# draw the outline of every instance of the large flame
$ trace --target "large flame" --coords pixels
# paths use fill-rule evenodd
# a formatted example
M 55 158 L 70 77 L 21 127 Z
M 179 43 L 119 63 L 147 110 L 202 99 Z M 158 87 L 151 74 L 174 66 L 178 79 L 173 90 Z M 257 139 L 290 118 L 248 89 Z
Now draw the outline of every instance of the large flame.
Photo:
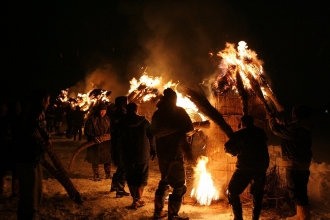
M 202 121 L 206 120 L 205 116 L 198 112 L 198 108 L 196 106 L 189 98 L 178 92 L 176 88 L 179 83 L 174 83 L 170 80 L 169 82 L 165 83 L 162 82 L 162 77 L 154 77 L 150 76 L 145 72 L 139 79 L 133 78 L 130 82 L 130 87 L 129 94 L 135 94 L 133 99 L 138 100 L 145 102 L 150 100 L 150 99 L 155 97 L 166 88 L 172 88 L 177 94 L 177 106 L 183 107 L 191 117 L 192 120 L 195 121 L 193 115 L 199 115 Z
M 105 90 L 99 89 L 93 89 L 86 93 L 79 93 L 78 92 L 77 97 L 68 97 L 69 89 L 65 89 L 67 90 L 62 90 L 60 95 L 57 98 L 57 100 L 63 103 L 66 103 L 70 105 L 74 108 L 76 106 L 80 106 L 81 110 L 85 111 L 89 109 L 98 102 L 100 101 L 105 102 L 110 102 L 110 98 L 109 95 L 111 92 Z
M 199 158 L 198 163 L 195 169 L 193 170 L 195 171 L 194 176 L 196 188 L 193 188 L 191 192 L 191 197 L 195 197 L 200 205 L 210 205 L 213 200 L 215 200 L 219 199 L 219 191 L 214 187 L 213 182 L 211 174 L 207 171 L 206 166 L 208 162 L 208 157 L 203 156 Z

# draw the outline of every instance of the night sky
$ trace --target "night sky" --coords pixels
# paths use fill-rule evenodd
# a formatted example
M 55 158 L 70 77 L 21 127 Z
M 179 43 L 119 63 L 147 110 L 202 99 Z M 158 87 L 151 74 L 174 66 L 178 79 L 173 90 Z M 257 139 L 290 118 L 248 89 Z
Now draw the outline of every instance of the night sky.
M 235 0 L 173 1 L 153 1 L 149 0 L 131 1 L 108 0 L 108 1 L 41 1 L 28 2 L 0 1 L 1 27 L 1 67 L 1 97 L 19 97 L 35 88 L 43 87 L 49 89 L 55 97 L 63 89 L 69 88 L 77 92 L 86 92 L 93 82 L 96 87 L 112 91 L 114 95 L 125 95 L 129 88 L 129 80 L 133 77 L 140 77 L 147 66 L 147 74 L 177 81 L 184 85 L 194 85 L 214 75 L 218 68 L 213 59 L 209 57 L 209 52 L 215 53 L 223 49 L 226 42 L 237 44 L 241 40 L 246 41 L 249 48 L 257 52 L 258 58 L 264 61 L 264 69 L 271 83 L 271 87 L 282 105 L 289 111 L 296 104 L 307 104 L 318 110 L 320 117 L 316 120 L 324 120 L 325 110 L 330 107 L 329 71 L 330 49 L 330 7 L 327 1 L 265 1 L 258 0 L 244 1 Z M 325 123 L 330 126 L 328 116 Z

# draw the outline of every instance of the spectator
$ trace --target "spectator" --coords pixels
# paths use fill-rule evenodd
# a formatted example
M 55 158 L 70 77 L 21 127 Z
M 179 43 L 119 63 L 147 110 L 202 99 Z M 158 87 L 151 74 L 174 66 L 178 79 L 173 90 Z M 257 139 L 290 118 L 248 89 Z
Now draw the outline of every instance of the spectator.
M 127 113 L 124 118 L 119 121 L 120 131 L 119 140 L 120 138 L 121 153 L 126 172 L 126 178 L 129 189 L 133 200 L 131 207 L 135 209 L 144 206 L 146 203 L 142 200 L 141 200 L 143 193 L 144 188 L 147 184 L 149 175 L 149 162 L 150 158 L 154 158 L 156 156 L 156 152 L 154 140 L 150 130 L 150 122 L 143 116 L 137 115 L 138 108 L 137 104 L 133 103 L 129 103 L 127 106 Z
M 106 174 L 106 178 L 110 178 L 111 165 L 110 144 L 111 144 L 110 140 L 108 141 L 101 142 L 99 137 L 106 134 L 110 134 L 110 120 L 108 116 L 106 116 L 107 106 L 103 103 L 98 104 L 98 110 L 92 115 L 88 118 L 86 122 L 84 131 L 88 141 L 94 141 L 96 145 L 90 146 L 92 147 L 87 148 L 87 152 L 85 160 L 92 164 L 92 168 L 94 176 L 94 181 L 100 181 L 99 170 L 99 164 L 103 164 L 105 173 Z

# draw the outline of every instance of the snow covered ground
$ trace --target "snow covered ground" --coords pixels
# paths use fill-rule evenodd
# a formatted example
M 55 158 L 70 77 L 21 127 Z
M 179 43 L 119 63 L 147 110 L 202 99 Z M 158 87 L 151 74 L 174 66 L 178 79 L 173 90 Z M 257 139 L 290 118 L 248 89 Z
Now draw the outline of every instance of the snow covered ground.
M 115 198 L 115 193 L 109 193 L 111 180 L 104 179 L 100 182 L 95 182 L 91 180 L 92 174 L 91 165 L 84 161 L 85 153 L 83 150 L 77 157 L 73 171 L 70 175 L 73 183 L 83 197 L 83 205 L 76 204 L 70 200 L 65 190 L 57 180 L 55 179 L 45 170 L 44 174 L 43 197 L 43 201 L 39 211 L 39 215 L 40 219 L 51 220 L 51 219 L 66 220 L 79 219 L 90 220 L 95 219 L 115 220 L 119 219 L 130 220 L 144 220 L 151 219 L 153 212 L 153 200 L 155 191 L 160 177 L 157 165 L 157 160 L 149 162 L 151 166 L 150 173 L 149 184 L 145 189 L 144 196 L 147 206 L 134 210 L 127 208 L 131 203 L 131 197 Z M 309 192 L 313 217 L 312 219 L 319 220 L 323 220 L 330 219 L 330 165 L 326 163 L 319 164 L 314 161 L 311 167 L 311 175 L 309 185 Z M 202 206 L 198 204 L 186 194 L 180 214 L 185 216 L 189 216 L 191 220 L 200 220 L 204 219 L 211 220 L 225 220 L 233 219 L 230 207 L 226 200 L 213 203 L 209 206 Z M 0 198 L 0 220 L 9 220 L 16 219 L 17 203 L 17 199 L 9 199 L 11 188 L 11 175 L 6 176 L 4 193 Z M 64 166 L 68 166 L 74 151 L 84 141 L 76 141 L 54 136 L 53 140 L 53 147 Z M 283 207 L 264 209 L 261 214 L 261 219 L 267 220 L 284 219 L 292 213 L 291 209 L 285 206 L 281 206 Z M 251 219 L 251 201 L 246 201 L 243 205 L 243 209 L 244 219 Z M 103 169 L 100 169 L 102 178 L 104 176 Z M 114 165 L 111 173 L 115 171 Z

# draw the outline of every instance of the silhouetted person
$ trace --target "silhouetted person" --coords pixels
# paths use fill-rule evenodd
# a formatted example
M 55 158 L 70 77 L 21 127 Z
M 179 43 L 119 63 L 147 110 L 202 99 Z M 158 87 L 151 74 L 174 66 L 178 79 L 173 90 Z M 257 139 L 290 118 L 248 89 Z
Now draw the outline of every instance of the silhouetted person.
M 70 102 L 66 107 L 65 110 L 66 124 L 67 122 L 66 137 L 68 138 L 72 138 L 73 124 L 73 110 Z
M 119 121 L 120 132 L 119 136 L 120 148 L 126 172 L 126 178 L 127 182 L 132 198 L 132 208 L 138 208 L 143 206 L 146 204 L 142 199 L 143 191 L 148 182 L 149 172 L 149 160 L 154 158 L 156 154 L 154 139 L 150 129 L 150 122 L 143 116 L 137 115 L 138 108 L 137 104 L 133 103 L 129 103 L 127 106 L 127 112 L 123 119 Z
M 311 135 L 312 123 L 311 119 L 312 114 L 312 110 L 309 106 L 303 105 L 298 105 L 293 108 L 292 113 L 292 121 L 284 124 L 277 122 L 276 117 L 270 114 L 269 124 L 270 128 L 274 134 L 281 138 L 282 158 L 286 166 L 286 178 L 287 188 L 290 197 L 296 206 L 296 216 L 292 217 L 295 219 L 311 219 L 307 189 L 310 173 L 309 169 L 312 158 L 312 133 Z
M 82 128 L 84 125 L 84 118 L 88 110 L 84 111 L 81 110 L 79 106 L 76 106 L 76 107 L 72 114 L 73 118 L 73 136 L 75 141 L 76 139 L 77 133 L 78 135 L 78 140 L 80 141 L 82 138 Z
M 45 112 L 49 104 L 50 95 L 46 90 L 40 89 L 34 91 L 24 102 L 18 137 L 18 159 L 17 168 L 19 183 L 18 219 L 21 220 L 35 219 L 35 216 L 41 203 L 42 195 L 42 183 L 43 177 L 41 164 L 45 157 L 45 148 L 50 148 L 51 146 L 50 137 L 46 129 Z
M 252 220 L 258 220 L 259 218 L 262 207 L 262 202 L 266 177 L 266 172 L 269 166 L 269 156 L 267 142 L 267 135 L 263 129 L 254 125 L 254 118 L 249 115 L 244 115 L 241 119 L 242 129 L 235 132 L 231 138 L 225 143 L 225 146 L 229 152 L 232 152 L 233 156 L 237 156 L 236 168 L 230 180 L 228 187 L 228 199 L 232 207 L 234 215 L 234 220 L 243 220 L 242 209 L 240 199 L 240 195 L 250 183 L 250 192 L 253 197 L 253 205 Z
M 125 196 L 129 196 L 129 193 L 125 191 L 126 177 L 125 169 L 124 166 L 121 153 L 119 148 L 120 146 L 118 142 L 119 134 L 119 129 L 118 122 L 124 117 L 126 113 L 126 109 L 128 102 L 127 97 L 125 96 L 120 96 L 115 98 L 115 109 L 113 113 L 110 118 L 111 120 L 111 143 L 112 151 L 111 153 L 114 163 L 117 167 L 116 171 L 113 176 L 111 185 L 110 190 L 110 192 L 116 192 L 116 197 L 119 198 Z
M 161 178 L 159 182 L 158 187 L 155 193 L 155 201 L 154 219 L 164 218 L 168 215 L 168 220 L 186 220 L 190 218 L 186 217 L 182 217 L 178 214 L 181 207 L 183 197 L 187 190 L 185 183 L 186 181 L 186 175 L 184 165 L 184 156 L 186 156 L 188 161 L 193 161 L 191 147 L 187 141 L 187 133 L 188 133 L 194 130 L 192 122 L 189 116 L 183 108 L 176 105 L 177 97 L 176 92 L 169 88 L 164 90 L 164 95 L 157 104 L 158 109 L 154 113 L 152 117 L 151 127 L 152 131 L 156 138 L 156 148 Z M 169 195 L 168 202 L 168 214 L 163 211 L 164 204 L 167 190 L 169 186 L 173 188 L 173 192 Z

